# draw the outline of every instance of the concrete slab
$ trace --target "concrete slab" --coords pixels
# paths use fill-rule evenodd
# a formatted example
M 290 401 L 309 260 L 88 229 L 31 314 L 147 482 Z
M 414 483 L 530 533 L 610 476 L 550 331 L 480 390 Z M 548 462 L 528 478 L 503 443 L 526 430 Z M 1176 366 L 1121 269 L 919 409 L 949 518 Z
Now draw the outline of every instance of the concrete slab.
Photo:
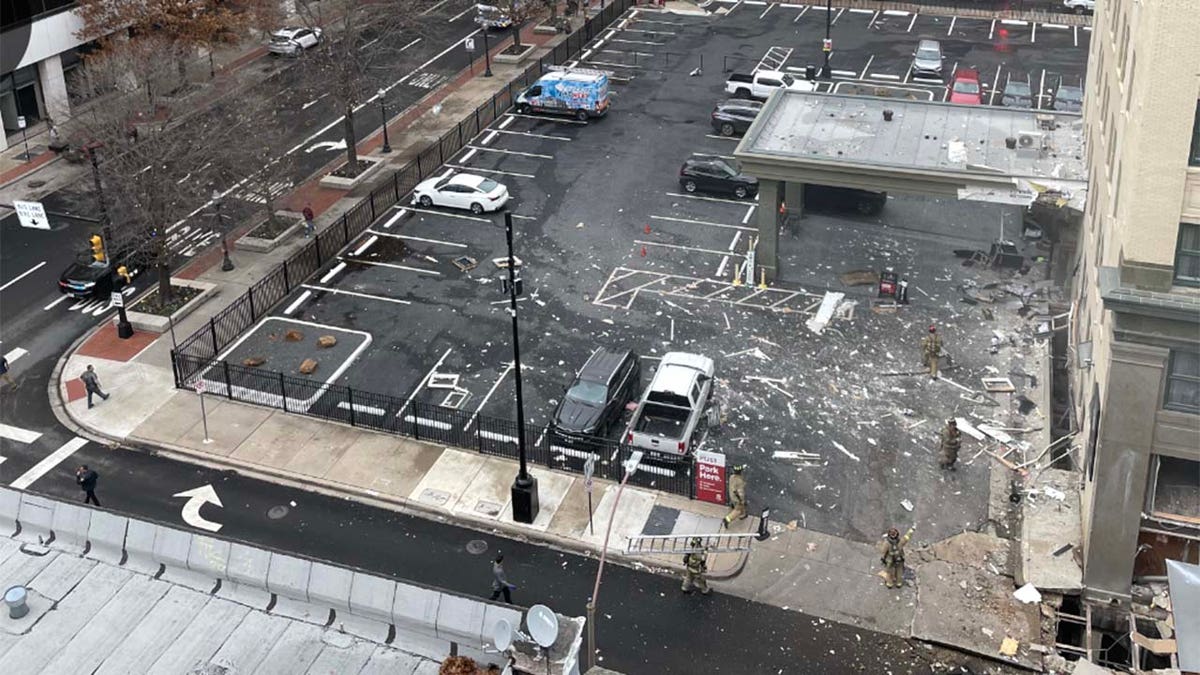
M 480 519 L 497 519 L 509 504 L 511 487 L 514 477 L 512 462 L 486 456 L 478 469 L 462 491 L 461 495 L 453 505 L 451 510 L 457 515 Z M 424 485 L 426 490 L 440 490 L 442 486 L 422 481 L 419 487 Z M 435 469 L 447 460 L 448 453 L 444 453 Z M 430 496 L 423 489 L 417 496 Z M 457 458 L 451 455 L 449 465 L 453 464 Z
M 1030 495 L 1022 501 L 1021 512 L 1020 558 L 1016 578 L 1019 584 L 1032 583 L 1039 589 L 1067 593 L 1077 593 L 1082 587 L 1082 570 L 1076 559 L 1076 552 L 1082 552 L 1082 533 L 1080 497 L 1075 473 L 1048 468 L 1025 488 L 1041 490 L 1042 494 Z M 1047 488 L 1066 495 L 1061 502 L 1044 493 Z M 1058 555 L 1053 554 L 1069 543 L 1073 548 Z
M 18 516 L 21 526 L 21 532 L 15 538 L 21 541 L 42 545 L 47 543 L 52 536 L 52 525 L 56 502 L 30 493 L 22 494 Z
M 54 555 L 35 555 L 19 550 L 8 557 L 0 566 L 0 579 L 5 586 L 20 584 L 27 585 L 45 569 L 54 559 Z
M 349 646 L 337 646 L 326 643 L 317 658 L 310 664 L 306 672 L 310 675 L 327 675 L 341 673 L 359 673 L 374 652 L 377 645 L 361 640 L 353 640 Z
M 420 664 L 431 661 L 424 659 L 381 645 L 376 648 L 363 668 L 358 675 L 412 675 Z
M 71 401 L 66 404 L 72 416 L 89 428 L 104 428 L 105 432 L 123 439 L 153 416 L 175 393 L 173 378 L 169 368 L 138 362 L 121 363 L 98 358 L 73 355 L 64 367 L 62 381 L 75 380 L 85 369 L 87 364 L 93 364 L 100 375 L 104 391 L 110 394 L 110 400 L 88 410 L 86 398 Z
M 113 645 L 123 639 L 141 620 L 170 588 L 170 584 L 140 576 L 135 576 L 122 586 L 115 596 L 60 649 L 57 656 L 46 666 L 46 672 L 81 673 L 93 673 L 105 659 Z
M 427 506 L 448 511 L 453 509 L 488 459 L 484 456 L 476 453 L 446 448 L 435 463 L 428 471 L 408 496 L 412 500 L 421 502 Z
M 125 639 L 107 648 L 108 656 L 101 667 L 96 671 L 96 675 L 123 675 L 143 669 L 152 664 L 171 646 L 202 609 L 209 600 L 207 596 L 187 588 L 172 586 L 155 605 L 127 635 Z
M 619 487 L 611 484 L 601 497 L 597 505 L 593 516 L 595 528 L 595 534 L 590 533 L 585 525 L 575 536 L 599 549 L 603 545 L 610 518 L 612 522 L 612 531 L 609 542 L 609 551 L 621 551 L 625 549 L 628 537 L 640 534 L 655 502 L 655 493 L 626 487 L 618 505 L 616 499 Z M 614 516 L 613 507 L 616 503 L 618 508 Z
M 287 619 L 255 611 L 248 613 L 210 661 L 214 665 L 226 668 L 234 672 L 251 673 L 257 669 L 276 642 L 292 623 Z
M 229 455 L 240 460 L 274 468 L 283 468 L 294 458 L 303 444 L 311 440 L 322 426 L 329 426 L 318 421 L 295 415 L 270 415 Z
M 56 538 L 52 544 L 55 548 L 77 554 L 82 552 L 87 546 L 90 521 L 93 510 L 82 506 L 59 502 L 55 509 L 52 526 Z
M 197 394 L 176 389 L 169 395 L 163 398 L 160 407 L 130 432 L 131 436 L 152 442 L 173 443 L 183 435 L 200 420 L 201 411 Z M 220 400 L 210 396 L 206 400 L 206 407 L 210 412 Z
M 88 532 L 88 538 L 90 545 L 88 557 L 110 564 L 120 564 L 124 557 L 124 545 L 129 519 L 102 511 L 94 511 L 91 515 Z
M 197 418 L 195 424 L 172 442 L 188 447 L 202 448 L 206 453 L 224 456 L 228 456 L 250 436 L 274 412 L 269 409 L 222 401 L 216 405 L 211 405 L 213 398 L 207 407 L 209 438 L 213 441 L 207 444 L 203 444 L 204 434 L 202 420 Z M 214 422 L 220 420 L 219 424 Z
M 349 611 L 351 589 L 354 572 L 346 568 L 334 566 L 314 561 L 309 577 L 308 590 L 308 597 L 310 601 L 321 606 L 333 608 L 338 611 Z
M 291 458 L 282 468 L 289 472 L 297 473 L 316 478 L 324 477 L 330 470 L 358 440 L 363 433 L 359 430 L 332 424 L 319 424 L 314 434 L 308 439 L 299 445 Z
M 1010 577 L 999 577 L 970 567 L 939 561 L 921 564 L 917 569 L 918 601 L 912 624 L 912 637 L 982 655 L 992 659 L 1007 660 L 1032 670 L 1041 670 L 1041 653 L 1029 651 L 1029 645 L 1040 640 L 1040 613 L 1037 605 L 1024 605 L 1012 597 L 1013 585 Z M 998 650 L 1006 636 L 1016 640 L 1021 644 L 1015 657 L 1003 657 Z
M 325 647 L 321 639 L 324 630 L 319 627 L 299 622 L 293 622 L 287 628 L 254 671 L 255 675 L 293 675 L 307 671 Z
M 148 675 L 176 675 L 182 672 L 187 672 L 198 664 L 209 662 L 210 658 L 225 642 L 251 611 L 248 607 L 230 601 L 214 598 L 206 603 L 200 611 L 181 631 L 189 636 L 187 640 L 177 640 L 169 646 L 147 671 Z
M 407 498 L 427 471 L 440 457 L 442 450 L 438 447 L 370 433 L 363 433 L 333 466 L 324 477 L 328 480 L 391 496 Z
M 68 555 L 56 555 L 51 562 L 27 585 L 42 595 L 55 601 L 61 601 L 89 573 L 96 563 L 90 560 Z
M 583 481 L 574 476 L 538 467 L 529 467 L 529 471 L 538 480 L 539 504 L 539 513 L 532 524 L 517 523 L 513 521 L 511 499 L 506 505 L 500 517 L 503 522 L 543 532 L 549 530 L 570 489 L 577 481 L 582 487 Z M 586 495 L 583 496 L 583 505 L 586 509 Z M 512 473 L 511 462 L 507 472 Z

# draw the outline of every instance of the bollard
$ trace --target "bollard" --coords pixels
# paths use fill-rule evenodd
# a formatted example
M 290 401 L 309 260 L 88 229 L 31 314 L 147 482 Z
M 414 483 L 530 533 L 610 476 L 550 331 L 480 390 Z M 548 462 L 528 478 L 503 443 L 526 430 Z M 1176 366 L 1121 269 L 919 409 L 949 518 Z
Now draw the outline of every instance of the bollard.
M 4 600 L 9 609 L 9 615 L 11 619 L 19 619 L 27 615 L 29 611 L 27 603 L 27 589 L 23 586 L 17 585 L 7 589 L 4 595 Z

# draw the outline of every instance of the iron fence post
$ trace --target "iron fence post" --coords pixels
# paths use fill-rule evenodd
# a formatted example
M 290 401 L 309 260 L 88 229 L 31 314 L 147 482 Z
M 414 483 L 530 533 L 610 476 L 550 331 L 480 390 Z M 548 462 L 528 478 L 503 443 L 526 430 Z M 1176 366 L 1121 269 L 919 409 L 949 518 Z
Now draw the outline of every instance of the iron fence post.
M 223 376 L 226 386 L 228 400 L 233 400 L 231 377 L 229 370 L 229 365 L 227 361 L 222 361 Z
M 210 316 L 210 331 L 214 353 L 212 358 L 216 359 L 219 352 L 218 342 L 215 327 L 215 318 Z
M 398 203 L 400 198 L 399 187 L 399 171 L 392 173 L 393 180 L 392 182 L 393 184 L 394 198 Z
M 253 286 L 250 286 L 247 290 L 247 295 L 250 308 L 251 312 L 251 319 L 252 321 L 256 319 L 256 314 L 254 300 Z
M 172 367 L 174 383 L 176 388 L 179 388 L 181 380 L 177 358 L 175 350 L 170 350 L 170 359 Z
M 348 408 L 349 410 L 350 423 L 352 427 L 356 426 L 355 419 L 355 413 L 353 399 L 353 389 L 350 387 L 346 387 Z
M 372 216 L 371 219 L 373 222 L 376 218 L 375 194 L 373 190 L 369 196 L 369 200 L 371 212 Z
M 348 224 L 348 213 L 342 215 L 342 229 L 344 237 L 342 244 L 344 246 L 350 242 L 350 238 Z
M 290 293 L 291 287 L 289 275 L 288 260 L 284 260 L 282 265 L 284 281 L 285 281 L 285 291 Z
M 281 396 L 282 407 L 285 413 L 289 412 L 286 399 L 286 388 L 285 377 L 283 372 L 278 372 L 279 377 Z

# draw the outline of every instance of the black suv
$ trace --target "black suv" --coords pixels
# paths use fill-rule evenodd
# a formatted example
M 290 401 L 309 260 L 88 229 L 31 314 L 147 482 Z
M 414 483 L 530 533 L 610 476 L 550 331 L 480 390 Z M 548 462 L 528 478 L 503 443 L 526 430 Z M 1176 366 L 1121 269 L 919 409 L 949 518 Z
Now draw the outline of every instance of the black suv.
M 730 99 L 717 104 L 711 114 L 711 121 L 712 127 L 716 133 L 727 137 L 744 134 L 762 109 L 763 102 L 746 99 Z
M 639 359 L 632 351 L 616 351 L 601 347 L 596 350 L 580 370 L 571 386 L 566 390 L 554 413 L 550 427 L 552 441 L 569 445 L 573 442 L 584 441 L 588 437 L 602 437 L 608 435 L 613 426 L 621 421 L 625 405 L 637 395 L 641 383 Z
M 116 268 L 107 260 L 100 262 L 94 260 L 90 251 L 83 251 L 78 254 L 76 258 L 62 273 L 58 282 L 60 292 L 78 299 L 85 299 L 89 298 L 102 299 L 108 298 L 111 292 L 121 290 L 126 284 L 125 279 L 118 275 Z M 131 276 L 137 275 L 136 269 L 131 265 L 129 269 Z
M 878 215 L 886 205 L 887 193 L 850 188 L 813 184 L 805 184 L 803 193 L 804 209 L 811 209 L 815 211 L 854 211 L 863 215 Z
M 714 155 L 694 154 L 685 161 L 680 170 L 679 180 L 682 188 L 689 193 L 700 191 L 732 194 L 739 199 L 753 198 L 758 192 L 758 182 L 756 178 L 742 174 L 739 165 L 733 160 Z

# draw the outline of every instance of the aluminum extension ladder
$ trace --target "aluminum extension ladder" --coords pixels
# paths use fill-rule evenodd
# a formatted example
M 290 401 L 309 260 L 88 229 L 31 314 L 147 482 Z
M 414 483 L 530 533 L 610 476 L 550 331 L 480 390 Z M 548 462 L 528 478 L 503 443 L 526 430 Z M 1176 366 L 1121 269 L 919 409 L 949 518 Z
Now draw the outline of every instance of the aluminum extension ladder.
M 626 555 L 642 555 L 683 554 L 704 550 L 711 553 L 746 551 L 750 550 L 757 533 L 756 532 L 743 533 L 695 534 L 646 535 L 629 536 L 625 552 Z M 692 541 L 700 538 L 700 546 L 693 546 Z

